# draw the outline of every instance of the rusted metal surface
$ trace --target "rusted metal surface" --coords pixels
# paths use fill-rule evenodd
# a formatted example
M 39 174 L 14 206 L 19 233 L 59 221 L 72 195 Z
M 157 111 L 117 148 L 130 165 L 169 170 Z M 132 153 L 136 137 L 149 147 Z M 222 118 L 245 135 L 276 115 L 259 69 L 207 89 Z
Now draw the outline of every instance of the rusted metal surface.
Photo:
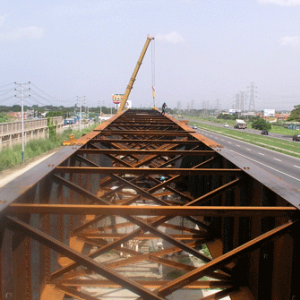
M 124 289 L 132 292 L 131 299 L 166 299 L 179 290 L 189 299 L 189 290 L 215 289 L 213 295 L 206 295 L 201 299 L 221 299 L 229 295 L 233 300 L 246 299 L 296 299 L 300 296 L 297 273 L 300 263 L 298 256 L 299 240 L 299 191 L 255 166 L 250 162 L 235 156 L 223 146 L 200 135 L 186 124 L 154 110 L 128 110 L 115 116 L 44 162 L 2 188 L 0 192 L 1 226 L 1 291 L 3 299 L 65 299 L 69 297 L 77 299 L 101 299 L 108 291 Z M 141 264 L 152 269 L 145 278 L 140 278 L 135 272 Z M 91 288 L 98 289 L 99 293 L 91 292 Z

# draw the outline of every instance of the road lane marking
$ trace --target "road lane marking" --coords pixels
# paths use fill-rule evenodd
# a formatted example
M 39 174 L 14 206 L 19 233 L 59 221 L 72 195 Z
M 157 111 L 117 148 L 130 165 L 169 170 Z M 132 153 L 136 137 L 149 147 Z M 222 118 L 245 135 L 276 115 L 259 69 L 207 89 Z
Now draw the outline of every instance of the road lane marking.
M 246 150 L 251 151 L 251 149 L 247 148 L 246 149 Z
M 260 162 L 251 158 L 241 154 L 235 151 L 231 150 L 230 151 L 235 153 L 245 158 L 255 162 L 264 166 L 275 171 L 284 175 L 300 182 L 300 179 L 299 179 L 295 177 L 285 173 L 281 171 L 271 167 Z
M 300 166 L 295 165 L 293 166 L 300 169 Z
M 275 158 L 273 159 L 281 162 L 282 160 Z
M 266 154 L 264 154 L 259 152 L 258 154 L 259 154 L 263 156 Z
M 240 147 L 240 145 L 235 145 L 238 147 Z

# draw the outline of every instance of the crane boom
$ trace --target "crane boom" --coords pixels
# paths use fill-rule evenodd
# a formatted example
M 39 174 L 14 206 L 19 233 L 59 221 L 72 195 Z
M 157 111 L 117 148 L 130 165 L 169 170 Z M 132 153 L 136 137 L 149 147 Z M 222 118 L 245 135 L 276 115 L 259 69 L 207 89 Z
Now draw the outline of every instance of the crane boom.
M 149 35 L 148 34 L 145 44 L 141 53 L 138 61 L 131 77 L 128 85 L 125 92 L 121 103 L 120 104 L 118 111 L 118 113 L 122 112 L 127 101 L 130 93 L 133 87 L 133 85 L 140 67 L 142 63 L 144 57 L 148 47 L 152 39 L 153 40 L 155 38 Z

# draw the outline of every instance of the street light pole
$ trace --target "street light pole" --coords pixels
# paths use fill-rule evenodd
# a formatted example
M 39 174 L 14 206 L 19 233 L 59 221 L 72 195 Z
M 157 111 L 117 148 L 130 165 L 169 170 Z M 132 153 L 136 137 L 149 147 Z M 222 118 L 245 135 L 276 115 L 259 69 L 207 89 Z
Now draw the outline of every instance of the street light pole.
M 23 100 L 24 100 L 23 97 L 23 85 L 22 83 L 20 84 L 21 90 L 21 114 L 22 130 L 22 162 L 26 161 L 25 160 L 25 149 L 24 132 L 24 117 Z

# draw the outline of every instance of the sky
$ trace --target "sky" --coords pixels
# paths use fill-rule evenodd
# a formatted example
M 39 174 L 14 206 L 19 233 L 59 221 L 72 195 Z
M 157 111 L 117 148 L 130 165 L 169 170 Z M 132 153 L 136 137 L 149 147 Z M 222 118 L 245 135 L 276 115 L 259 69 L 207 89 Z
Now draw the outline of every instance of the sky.
M 165 101 L 170 108 L 215 108 L 226 109 L 233 108 L 236 103 L 236 95 L 245 94 L 244 110 L 249 108 L 252 84 L 255 110 L 269 109 L 290 110 L 300 103 L 300 0 L 87 0 L 83 1 L 73 0 L 29 0 L 25 1 L 9 0 L 1 0 L 0 5 L 0 41 L 1 49 L 0 96 L 0 105 L 20 104 L 20 86 L 14 83 L 30 83 L 23 86 L 26 104 L 73 106 L 79 102 L 91 107 L 102 105 L 110 107 L 112 102 L 112 94 L 123 94 L 128 84 L 139 57 L 149 34 L 154 37 L 149 46 L 129 97 L 134 107 L 152 107 L 154 103 L 152 97 L 152 85 L 156 92 L 155 103 L 158 108 Z

